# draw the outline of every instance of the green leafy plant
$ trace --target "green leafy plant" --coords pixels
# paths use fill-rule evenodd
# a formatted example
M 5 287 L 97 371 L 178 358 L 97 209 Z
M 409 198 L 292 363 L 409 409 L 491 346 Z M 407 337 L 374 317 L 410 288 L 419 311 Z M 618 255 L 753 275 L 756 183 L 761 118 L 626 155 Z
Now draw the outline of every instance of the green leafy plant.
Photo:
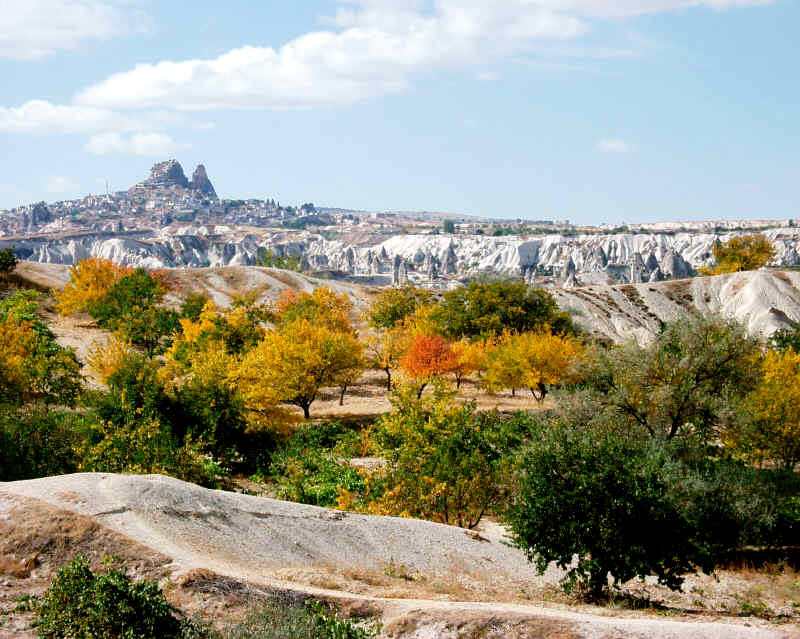
M 332 608 L 312 599 L 304 604 L 295 601 L 283 600 L 276 598 L 268 601 L 257 608 L 241 623 L 226 629 L 222 636 L 226 639 L 369 639 L 378 635 L 379 628 L 374 622 L 356 623 L 338 616 Z
M 303 503 L 331 507 L 337 505 L 338 498 L 343 490 L 359 495 L 364 493 L 366 487 L 364 479 L 355 468 L 348 465 L 345 458 L 356 455 L 357 434 L 339 422 L 329 422 L 324 424 L 304 427 L 300 429 L 273 455 L 269 472 L 277 487 L 278 495 L 282 498 Z
M 548 325 L 557 334 L 571 333 L 575 330 L 568 314 L 561 311 L 552 295 L 544 289 L 530 287 L 523 282 L 501 280 L 472 282 L 467 286 L 447 291 L 434 309 L 432 318 L 442 336 L 453 338 L 500 335 L 503 331 L 518 332 L 533 331 Z
M 17 265 L 18 261 L 14 252 L 13 248 L 8 248 L 0 250 L 0 276 L 6 276 L 14 271 Z
M 112 569 L 102 573 L 93 572 L 86 558 L 79 556 L 59 570 L 48 589 L 36 605 L 36 629 L 40 639 L 92 639 L 101 637 L 109 639 L 182 639 L 188 636 L 188 625 L 181 621 L 155 582 L 133 580 L 120 570 Z
M 565 589 L 579 587 L 595 597 L 608 592 L 634 577 L 656 576 L 659 582 L 671 588 L 679 588 L 685 574 L 701 570 L 709 574 L 717 563 L 748 542 L 763 543 L 774 526 L 773 495 L 754 470 L 736 463 L 707 460 L 688 464 L 679 460 L 682 452 L 676 444 L 599 423 L 561 423 L 554 421 L 534 436 L 519 458 L 516 475 L 517 490 L 505 515 L 517 542 L 542 571 L 551 560 L 566 570 Z

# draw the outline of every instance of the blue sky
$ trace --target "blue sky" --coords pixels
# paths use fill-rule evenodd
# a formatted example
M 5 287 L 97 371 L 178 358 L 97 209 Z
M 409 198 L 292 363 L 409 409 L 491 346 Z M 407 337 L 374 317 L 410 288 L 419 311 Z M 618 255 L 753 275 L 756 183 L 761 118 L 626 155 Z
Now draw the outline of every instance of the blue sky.
M 221 196 L 275 197 L 286 203 L 305 202 L 362 209 L 451 211 L 498 217 L 563 218 L 586 223 L 680 219 L 800 216 L 800 3 L 794 0 L 414 0 L 159 2 L 154 0 L 31 0 L 6 7 L 0 17 L 0 140 L 0 207 L 100 192 L 106 179 L 119 190 L 143 178 L 154 161 L 176 156 L 189 172 L 202 161 Z

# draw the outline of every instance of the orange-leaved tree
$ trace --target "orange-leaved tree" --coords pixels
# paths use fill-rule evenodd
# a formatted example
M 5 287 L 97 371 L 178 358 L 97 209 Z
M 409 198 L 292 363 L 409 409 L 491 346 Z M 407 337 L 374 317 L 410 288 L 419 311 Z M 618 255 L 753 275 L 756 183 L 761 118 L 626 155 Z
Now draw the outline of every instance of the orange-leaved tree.
M 399 362 L 405 374 L 418 385 L 417 398 L 421 397 L 424 390 L 428 383 L 453 372 L 458 364 L 456 356 L 449 341 L 438 335 L 431 335 L 423 333 L 417 333 L 412 336 L 407 350 Z
M 107 259 L 93 257 L 81 260 L 70 269 L 70 278 L 64 289 L 56 294 L 58 312 L 63 315 L 69 315 L 87 310 L 93 303 L 98 302 L 106 296 L 115 283 L 125 276 L 133 272 L 131 268 L 118 265 Z

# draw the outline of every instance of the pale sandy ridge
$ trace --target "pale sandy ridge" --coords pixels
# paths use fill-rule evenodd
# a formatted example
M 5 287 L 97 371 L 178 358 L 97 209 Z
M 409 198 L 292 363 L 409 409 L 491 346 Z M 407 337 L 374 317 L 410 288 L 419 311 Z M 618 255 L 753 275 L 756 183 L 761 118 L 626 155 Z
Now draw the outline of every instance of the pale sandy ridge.
M 470 535 L 462 529 L 424 521 L 354 514 L 275 500 L 206 489 L 162 476 L 129 476 L 93 473 L 72 475 L 0 484 L 0 518 L 9 515 L 15 503 L 29 499 L 41 500 L 57 508 L 90 517 L 137 542 L 172 558 L 177 572 L 200 568 L 265 587 L 300 590 L 314 595 L 369 602 L 381 609 L 388 628 L 401 619 L 418 618 L 411 634 L 393 635 L 407 637 L 450 637 L 445 620 L 487 616 L 507 624 L 536 622 L 551 633 L 540 636 L 603 638 L 621 637 L 764 639 L 797 637 L 796 627 L 772 627 L 765 623 L 707 620 L 669 620 L 633 614 L 594 614 L 562 608 L 486 601 L 480 602 L 384 597 L 310 586 L 291 577 L 309 571 L 334 574 L 344 569 L 385 570 L 390 563 L 412 573 L 456 578 L 478 594 L 499 582 L 512 589 L 523 587 L 536 588 L 556 582 L 560 574 L 555 568 L 540 577 L 519 551 L 506 545 L 498 534 Z M 552 634 L 554 626 L 566 629 L 563 635 Z

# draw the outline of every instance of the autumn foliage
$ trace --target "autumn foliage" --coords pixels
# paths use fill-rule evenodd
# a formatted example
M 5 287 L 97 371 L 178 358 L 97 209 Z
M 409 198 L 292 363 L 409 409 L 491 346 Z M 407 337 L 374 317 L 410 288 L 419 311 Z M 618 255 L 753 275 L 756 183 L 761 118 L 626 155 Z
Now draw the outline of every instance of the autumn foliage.
M 263 340 L 253 349 L 245 354 L 239 367 L 234 371 L 233 378 L 242 393 L 247 408 L 256 413 L 273 413 L 276 405 L 283 402 L 300 406 L 306 418 L 310 418 L 310 408 L 323 387 L 338 386 L 350 382 L 363 368 L 363 346 L 353 332 L 336 331 L 321 323 L 313 323 L 307 319 L 299 319 L 280 328 L 266 333 Z
M 439 335 L 428 335 L 420 333 L 413 336 L 407 350 L 399 362 L 404 372 L 408 377 L 419 385 L 420 396 L 426 385 L 436 378 L 452 373 L 458 367 L 458 362 L 456 354 L 448 341 Z
M 88 310 L 89 306 L 104 298 L 116 282 L 133 271 L 131 268 L 118 265 L 109 260 L 101 258 L 87 258 L 79 262 L 70 269 L 70 279 L 62 291 L 56 294 L 59 314 L 69 315 Z
M 755 270 L 767 265 L 775 256 L 775 250 L 769 239 L 762 234 L 750 234 L 746 235 L 733 237 L 726 242 L 716 242 L 712 250 L 716 263 L 714 267 L 704 269 L 703 274 L 714 275 L 744 271 Z
M 504 334 L 488 354 L 484 384 L 490 390 L 525 388 L 529 390 L 537 401 L 543 401 L 548 392 L 549 387 L 568 381 L 574 372 L 573 367 L 583 351 L 581 344 L 575 339 L 567 336 L 555 335 L 548 330 L 516 334 Z
M 760 383 L 745 400 L 746 422 L 734 431 L 730 443 L 745 457 L 752 461 L 776 463 L 788 471 L 793 471 L 800 463 L 800 354 L 790 349 L 783 352 L 769 350 L 765 355 L 762 367 L 763 374 Z

